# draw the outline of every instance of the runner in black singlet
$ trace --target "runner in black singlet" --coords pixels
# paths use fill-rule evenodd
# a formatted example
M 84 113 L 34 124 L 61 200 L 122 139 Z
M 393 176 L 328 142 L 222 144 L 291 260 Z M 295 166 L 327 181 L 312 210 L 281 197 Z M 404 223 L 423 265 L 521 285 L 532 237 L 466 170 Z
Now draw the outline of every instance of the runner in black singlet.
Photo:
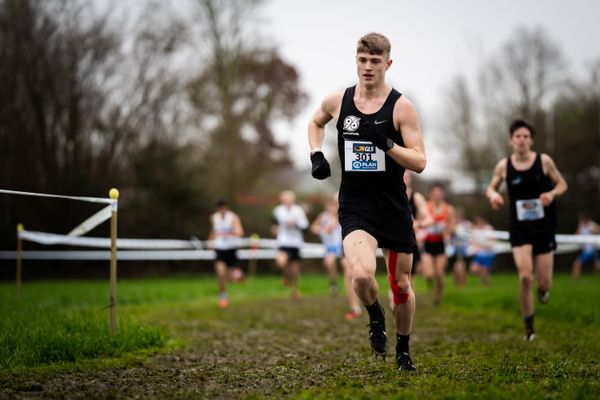
M 534 340 L 534 304 L 532 291 L 533 277 L 535 267 L 539 299 L 542 304 L 548 303 L 550 289 L 552 284 L 553 254 L 556 244 L 554 237 L 556 224 L 555 199 L 566 192 L 567 185 L 551 157 L 531 150 L 535 133 L 533 126 L 523 120 L 516 120 L 509 126 L 510 141 L 513 151 L 511 156 L 498 162 L 495 168 L 493 177 L 487 189 L 486 194 L 493 208 L 497 209 L 504 205 L 504 198 L 496 191 L 504 180 L 507 184 L 510 206 L 510 239 L 514 260 L 518 270 L 520 282 L 520 304 L 525 327 L 525 339 L 529 341 Z
M 396 360 L 399 370 L 415 370 L 409 351 L 409 341 L 414 313 L 415 302 L 410 277 L 412 257 L 416 244 L 403 176 L 405 169 L 421 172 L 425 167 L 426 159 L 416 111 L 411 102 L 386 83 L 385 74 L 391 65 L 389 40 L 381 34 L 371 32 L 358 40 L 356 59 L 358 81 L 357 85 L 327 96 L 309 122 L 308 133 L 311 150 L 312 176 L 318 179 L 326 179 L 330 174 L 330 168 L 320 147 L 323 141 L 325 125 L 334 118 L 338 133 L 338 149 L 342 170 L 339 219 L 342 226 L 344 251 L 351 266 L 355 292 L 363 303 L 369 315 L 369 337 L 372 351 L 377 356 L 387 356 L 387 341 L 384 312 L 377 299 L 378 288 L 375 276 L 377 247 L 381 247 L 388 267 L 388 277 L 393 294 L 396 335 Z

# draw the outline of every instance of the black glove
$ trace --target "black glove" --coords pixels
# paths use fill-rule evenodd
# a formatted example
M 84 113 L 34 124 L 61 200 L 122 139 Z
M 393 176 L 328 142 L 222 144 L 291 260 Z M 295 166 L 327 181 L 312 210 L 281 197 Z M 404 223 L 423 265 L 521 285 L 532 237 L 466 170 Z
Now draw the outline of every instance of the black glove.
M 389 150 L 394 146 L 394 142 L 389 138 L 381 131 L 379 126 L 370 121 L 365 121 L 360 127 L 359 131 L 362 137 L 370 141 L 377 147 L 385 152 Z
M 311 172 L 313 177 L 320 180 L 326 179 L 327 177 L 331 176 L 330 166 L 328 162 L 325 158 L 323 153 L 320 151 L 316 151 L 318 152 L 312 153 L 310 157 L 312 164 L 312 170 Z

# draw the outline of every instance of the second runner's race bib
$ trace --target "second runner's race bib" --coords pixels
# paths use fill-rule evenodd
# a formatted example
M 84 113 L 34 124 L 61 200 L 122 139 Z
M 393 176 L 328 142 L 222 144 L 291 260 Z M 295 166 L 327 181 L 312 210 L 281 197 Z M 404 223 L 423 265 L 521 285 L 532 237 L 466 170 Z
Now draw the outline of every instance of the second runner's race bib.
M 385 153 L 370 142 L 364 142 L 345 140 L 345 171 L 364 172 L 370 172 L 385 171 Z
M 520 221 L 527 221 L 538 220 L 544 218 L 544 210 L 543 205 L 541 199 L 528 199 L 526 200 L 517 200 L 516 203 L 517 219 Z

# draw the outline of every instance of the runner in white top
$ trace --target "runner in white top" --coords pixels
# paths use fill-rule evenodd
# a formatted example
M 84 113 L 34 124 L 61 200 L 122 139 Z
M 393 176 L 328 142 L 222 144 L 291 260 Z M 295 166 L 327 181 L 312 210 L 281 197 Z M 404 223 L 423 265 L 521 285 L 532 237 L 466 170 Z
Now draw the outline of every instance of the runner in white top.
M 280 203 L 273 211 L 273 221 L 272 230 L 277 239 L 278 247 L 278 251 L 276 257 L 276 264 L 282 271 L 284 285 L 289 285 L 291 290 L 291 297 L 296 300 L 300 297 L 298 290 L 298 283 L 300 272 L 300 248 L 304 245 L 303 231 L 308 228 L 309 222 L 303 209 L 295 203 L 295 195 L 293 191 L 283 191 L 280 195 Z
M 212 228 L 209 237 L 211 243 L 211 247 L 216 251 L 215 269 L 219 291 L 219 299 L 218 303 L 219 307 L 224 308 L 228 306 L 228 296 L 226 290 L 226 284 L 229 279 L 238 280 L 243 276 L 241 271 L 236 253 L 240 237 L 244 234 L 243 228 L 240 219 L 237 214 L 229 210 L 227 203 L 223 199 L 217 202 L 218 211 L 211 215 L 210 219 Z

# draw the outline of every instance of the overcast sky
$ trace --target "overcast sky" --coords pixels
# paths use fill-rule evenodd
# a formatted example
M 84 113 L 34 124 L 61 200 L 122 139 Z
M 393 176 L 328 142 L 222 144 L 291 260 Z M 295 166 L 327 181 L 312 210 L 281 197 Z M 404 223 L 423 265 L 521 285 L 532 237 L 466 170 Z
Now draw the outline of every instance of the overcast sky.
M 510 38 L 516 27 L 542 27 L 561 48 L 568 63 L 570 76 L 583 76 L 587 64 L 600 57 L 600 1 L 594 0 L 448 0 L 394 0 L 305 0 L 299 1 L 271 0 L 261 9 L 266 22 L 263 28 L 277 45 L 284 58 L 298 69 L 301 75 L 301 85 L 310 97 L 308 105 L 292 124 L 278 125 L 280 137 L 290 140 L 294 159 L 299 167 L 309 167 L 306 122 L 326 94 L 354 84 L 356 80 L 354 59 L 357 39 L 364 34 L 373 31 L 381 32 L 391 39 L 393 64 L 387 75 L 388 81 L 415 103 L 421 120 L 428 156 L 426 175 L 437 176 L 443 174 L 442 156 L 433 139 L 443 114 L 443 94 L 453 77 L 462 72 L 474 78 L 480 62 L 497 51 Z M 327 157 L 338 157 L 332 151 Z

